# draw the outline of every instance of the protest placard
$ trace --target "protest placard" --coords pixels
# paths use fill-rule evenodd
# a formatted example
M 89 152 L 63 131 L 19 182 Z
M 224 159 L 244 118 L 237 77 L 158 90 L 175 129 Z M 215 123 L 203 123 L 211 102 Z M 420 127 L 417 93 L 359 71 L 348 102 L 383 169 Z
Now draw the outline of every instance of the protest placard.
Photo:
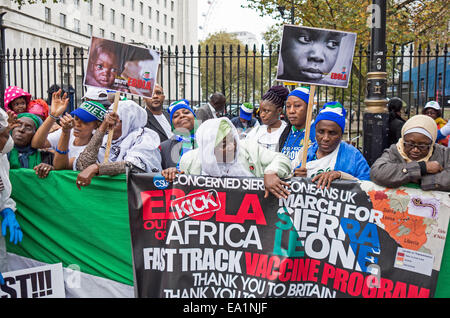
M 65 298 L 65 290 L 62 263 L 47 265 L 9 272 L 3 273 L 5 284 L 0 286 L 0 298 Z
M 109 90 L 124 92 L 143 97 L 151 97 L 156 79 L 160 60 L 160 54 L 154 50 L 100 38 L 92 37 L 91 42 L 87 66 L 85 74 L 84 85 L 102 88 Z
M 346 88 L 349 82 L 351 72 L 356 40 L 356 33 L 291 25 L 284 25 L 279 57 L 278 63 L 277 80 L 281 81 L 323 86 L 330 86 Z
M 385 298 L 433 297 L 440 269 L 449 219 L 450 208 L 443 192 L 423 192 L 417 189 L 387 189 L 368 182 L 335 181 L 330 189 L 320 189 L 308 179 L 294 178 L 290 180 L 291 193 L 287 199 L 264 198 L 264 184 L 262 178 L 217 178 L 205 176 L 179 175 L 173 184 L 162 182 L 160 177 L 144 174 L 129 174 L 128 179 L 128 195 L 137 297 L 185 298 L 309 297 L 332 298 L 348 297 Z M 441 205 L 416 205 L 414 214 L 409 213 L 409 206 L 420 199 L 422 203 L 440 199 Z

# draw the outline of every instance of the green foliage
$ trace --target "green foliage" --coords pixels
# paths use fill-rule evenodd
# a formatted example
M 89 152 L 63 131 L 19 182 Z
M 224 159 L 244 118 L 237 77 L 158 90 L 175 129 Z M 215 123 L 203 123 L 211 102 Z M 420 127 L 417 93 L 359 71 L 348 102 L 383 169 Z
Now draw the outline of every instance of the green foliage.
M 282 23 L 283 19 L 279 13 L 277 7 L 285 6 L 285 15 L 289 16 L 292 5 L 294 3 L 295 23 L 300 25 L 353 32 L 358 34 L 358 43 L 367 46 L 370 40 L 370 28 L 369 30 L 372 0 L 348 0 L 344 1 L 338 0 L 247 0 L 247 7 L 255 9 L 263 15 L 271 15 Z M 450 18 L 450 2 L 446 0 L 387 0 L 386 24 L 387 32 L 387 43 L 398 44 L 413 42 L 427 42 L 431 40 L 448 41 L 447 25 Z
M 250 48 L 237 39 L 235 36 L 222 31 L 217 33 L 211 34 L 204 41 L 200 42 L 201 56 L 200 66 L 201 78 L 201 84 L 203 95 L 203 99 L 207 99 L 208 96 L 215 91 L 221 92 L 227 97 L 227 103 L 236 103 L 251 102 L 255 104 L 267 87 L 265 84 L 268 78 L 263 75 L 264 69 L 264 59 L 261 58 L 262 54 L 254 48 Z

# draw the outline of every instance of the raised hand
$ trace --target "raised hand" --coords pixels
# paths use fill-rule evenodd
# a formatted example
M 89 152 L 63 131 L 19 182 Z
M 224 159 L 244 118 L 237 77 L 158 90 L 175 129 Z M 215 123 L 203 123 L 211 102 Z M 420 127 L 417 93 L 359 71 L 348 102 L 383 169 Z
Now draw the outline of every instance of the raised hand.
M 52 94 L 52 98 L 50 114 L 55 117 L 59 117 L 64 113 L 67 108 L 69 102 L 69 98 L 67 98 L 67 93 L 64 93 L 62 97 L 61 96 L 62 90 L 60 89 Z
M 118 114 L 114 112 L 111 112 L 106 115 L 102 123 L 99 128 L 99 130 L 103 132 L 107 132 L 112 129 L 119 123 L 120 119 Z
M 61 117 L 59 123 L 62 128 L 64 132 L 70 132 L 70 131 L 74 126 L 74 118 L 69 114 L 65 114 L 65 115 Z
M 17 114 L 11 110 L 7 110 L 8 120 L 8 132 L 19 126 L 20 126 L 20 124 L 17 119 Z

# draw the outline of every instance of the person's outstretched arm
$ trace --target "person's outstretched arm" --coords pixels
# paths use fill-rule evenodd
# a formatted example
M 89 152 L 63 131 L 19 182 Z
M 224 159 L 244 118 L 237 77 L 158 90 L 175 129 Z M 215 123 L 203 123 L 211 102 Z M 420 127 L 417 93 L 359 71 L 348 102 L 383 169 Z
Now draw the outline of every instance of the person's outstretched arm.
M 61 117 L 61 116 L 67 108 L 69 100 L 66 92 L 61 98 L 61 89 L 57 92 L 53 93 L 50 114 L 36 132 L 32 139 L 31 146 L 36 149 L 49 148 L 51 145 L 47 138 L 50 131 L 57 119 Z

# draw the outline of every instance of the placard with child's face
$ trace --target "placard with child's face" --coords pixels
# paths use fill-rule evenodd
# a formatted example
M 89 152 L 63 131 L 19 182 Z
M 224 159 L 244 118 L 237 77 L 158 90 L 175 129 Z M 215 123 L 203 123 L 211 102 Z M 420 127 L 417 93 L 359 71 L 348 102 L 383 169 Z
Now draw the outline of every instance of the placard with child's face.
M 350 77 L 356 39 L 356 33 L 306 27 L 302 26 L 288 25 L 284 25 L 279 58 L 277 76 L 278 81 L 327 86 L 332 86 L 346 88 Z
M 159 53 L 153 50 L 145 48 L 104 39 L 100 38 L 92 37 L 86 73 L 84 81 L 84 85 L 97 87 L 115 91 L 123 92 L 145 97 L 151 97 L 152 95 L 155 82 L 160 61 L 160 57 Z

